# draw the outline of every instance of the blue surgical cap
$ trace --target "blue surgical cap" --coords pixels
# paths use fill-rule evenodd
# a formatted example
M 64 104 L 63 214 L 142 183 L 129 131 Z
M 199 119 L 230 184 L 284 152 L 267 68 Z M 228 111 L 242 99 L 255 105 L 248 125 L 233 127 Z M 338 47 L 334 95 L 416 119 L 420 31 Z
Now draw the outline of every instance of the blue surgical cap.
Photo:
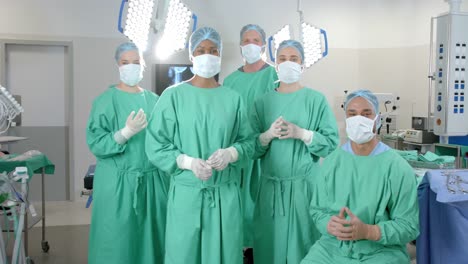
M 222 55 L 222 45 L 221 38 L 218 32 L 214 29 L 210 27 L 203 27 L 198 29 L 194 32 L 192 34 L 189 41 L 189 47 L 190 57 L 191 57 L 194 51 L 199 45 L 202 41 L 206 40 L 210 40 L 211 41 L 218 47 L 220 55 L 221 53 Z
M 289 39 L 290 40 L 286 40 L 282 41 L 276 51 L 276 57 L 277 57 L 279 52 L 284 48 L 291 47 L 295 48 L 299 53 L 301 58 L 302 64 L 304 63 L 304 50 L 302 44 L 299 42 L 298 41 Z
M 248 24 L 243 27 L 240 32 L 240 43 L 242 44 L 243 35 L 248 31 L 254 30 L 255 31 L 259 33 L 261 37 L 263 44 L 266 44 L 266 36 L 265 32 L 260 26 L 253 24 Z
M 374 112 L 377 116 L 379 113 L 379 103 L 377 98 L 370 90 L 366 90 L 363 89 L 354 91 L 347 95 L 346 100 L 344 104 L 344 109 L 346 112 L 349 102 L 352 100 L 357 97 L 361 97 L 367 100 L 373 107 Z M 377 118 L 376 122 L 376 126 L 378 129 L 381 125 L 381 121 L 380 118 Z
M 119 45 L 116 50 L 115 55 L 116 62 L 118 63 L 121 57 L 121 56 L 124 52 L 136 50 L 140 55 L 141 58 L 141 52 L 137 46 L 132 42 L 127 42 Z

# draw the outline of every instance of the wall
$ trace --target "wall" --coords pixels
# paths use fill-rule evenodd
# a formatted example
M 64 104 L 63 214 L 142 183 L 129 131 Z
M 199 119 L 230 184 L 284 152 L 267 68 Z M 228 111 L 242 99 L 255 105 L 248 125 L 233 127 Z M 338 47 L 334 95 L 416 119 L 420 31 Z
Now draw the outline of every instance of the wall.
M 401 97 L 401 113 L 398 117 L 398 128 L 409 127 L 410 112 L 416 115 L 426 115 L 427 79 L 429 31 L 430 17 L 448 11 L 448 5 L 441 0 L 334 0 L 328 1 L 309 0 L 301 2 L 305 21 L 327 30 L 330 48 L 328 57 L 306 71 L 302 83 L 321 91 L 327 96 L 337 116 L 340 126 L 343 127 L 343 115 L 340 106 L 344 90 L 353 90 L 359 88 L 368 88 L 378 92 L 397 92 Z M 126 38 L 116 30 L 120 0 L 40 0 L 0 0 L 0 38 L 73 41 L 73 136 L 73 176 L 76 188 L 75 194 L 77 198 L 82 186 L 82 178 L 89 164 L 95 162 L 86 145 L 85 136 L 86 123 L 93 98 L 106 89 L 108 85 L 118 80 L 118 72 L 113 59 L 114 48 Z M 223 1 L 215 0 L 183 0 L 198 16 L 200 25 L 211 25 L 219 30 L 223 38 L 224 46 L 222 78 L 234 70 L 242 63 L 239 52 L 239 29 L 247 23 L 256 23 L 263 26 L 269 36 L 285 24 L 290 23 L 297 29 L 299 19 L 296 1 L 272 0 L 253 1 L 249 0 Z M 154 83 L 151 65 L 159 61 L 150 50 L 145 55 L 148 66 L 142 86 L 150 88 Z M 187 52 L 185 51 L 171 58 L 169 62 L 188 63 Z M 468 11 L 468 4 L 466 0 L 462 5 L 462 10 Z

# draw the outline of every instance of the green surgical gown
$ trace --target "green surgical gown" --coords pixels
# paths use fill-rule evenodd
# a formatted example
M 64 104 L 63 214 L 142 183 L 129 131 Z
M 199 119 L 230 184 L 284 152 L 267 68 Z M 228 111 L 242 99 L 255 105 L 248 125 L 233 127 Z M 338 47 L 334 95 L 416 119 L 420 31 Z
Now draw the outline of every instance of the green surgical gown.
M 310 145 L 306 145 L 302 140 L 294 139 L 275 139 L 266 147 L 262 147 L 257 138 L 255 155 L 262 158 L 262 172 L 258 198 L 255 205 L 254 226 L 254 264 L 274 264 L 299 263 L 305 256 L 310 247 L 320 236 L 309 215 L 309 207 L 312 196 L 312 187 L 319 169 L 319 159 L 326 156 L 335 149 L 338 143 L 338 132 L 335 118 L 325 97 L 320 93 L 309 88 L 304 88 L 292 93 L 280 93 L 272 90 L 256 102 L 252 115 L 255 133 L 261 133 L 269 129 L 271 124 L 280 116 L 302 128 L 313 131 L 313 139 Z
M 89 242 L 89 264 L 116 263 L 126 264 L 131 263 L 161 263 L 164 256 L 167 194 L 169 186 L 169 178 L 150 163 L 145 153 L 145 130 L 139 132 L 122 145 L 117 144 L 114 139 L 114 134 L 125 126 L 127 118 L 131 111 L 138 111 L 141 107 L 148 117 L 158 98 L 154 93 L 145 90 L 139 93 L 127 93 L 112 86 L 101 95 L 94 100 L 87 127 L 87 143 L 91 151 L 97 157 L 93 188 L 93 198 L 92 215 Z
M 168 196 L 168 208 L 166 238 L 166 251 L 165 264 L 209 264 L 213 263 L 234 264 L 242 263 L 242 208 L 239 184 L 240 177 L 236 165 L 253 154 L 253 145 L 250 139 L 253 135 L 243 103 L 239 95 L 223 86 L 215 88 L 199 88 L 183 82 L 164 91 L 155 108 L 152 120 L 150 120 L 148 127 L 146 152 L 151 162 L 171 175 L 171 183 Z M 206 181 L 199 180 L 191 170 L 180 170 L 175 159 L 182 153 L 194 158 L 206 160 L 218 149 L 232 147 L 237 149 L 239 156 L 238 163 L 232 163 L 222 171 L 213 171 L 212 177 Z
M 306 258 L 300 263 L 331 263 L 384 263 L 401 264 L 410 262 L 406 249 L 406 244 L 416 238 L 419 233 L 417 191 L 416 178 L 413 171 L 406 161 L 393 150 L 388 150 L 374 156 L 360 156 L 354 155 L 339 148 L 324 160 L 320 176 L 316 182 L 314 195 L 311 206 L 311 215 L 322 236 L 311 248 Z M 332 215 L 337 215 L 341 208 L 347 206 L 360 220 L 367 224 L 377 224 L 381 231 L 381 239 L 377 241 L 364 240 L 354 241 L 341 241 L 328 234 L 326 227 Z
M 253 106 L 254 101 L 261 96 L 278 86 L 274 83 L 278 78 L 274 67 L 267 64 L 266 67 L 256 72 L 249 72 L 249 73 L 237 70 L 225 78 L 224 85 L 239 93 L 249 111 Z M 253 160 L 249 159 L 243 165 L 238 167 L 241 171 L 241 187 L 243 207 L 244 227 L 244 247 L 253 247 L 253 225 L 254 203 L 257 195 L 259 183 L 261 166 L 259 160 Z

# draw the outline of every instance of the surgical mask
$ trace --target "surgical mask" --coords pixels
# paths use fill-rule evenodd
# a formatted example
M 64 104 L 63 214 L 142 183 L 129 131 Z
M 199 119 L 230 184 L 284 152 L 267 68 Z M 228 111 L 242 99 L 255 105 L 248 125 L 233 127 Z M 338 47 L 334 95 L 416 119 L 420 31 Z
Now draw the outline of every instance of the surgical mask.
M 137 64 L 127 64 L 119 67 L 120 76 L 120 80 L 127 85 L 132 87 L 136 85 L 141 81 L 143 77 L 143 73 L 141 65 Z
M 193 73 L 204 78 L 210 78 L 214 76 L 220 72 L 221 66 L 221 58 L 218 56 L 213 55 L 209 54 L 203 54 L 205 55 L 201 55 L 193 57 Z
M 279 81 L 289 84 L 294 83 L 299 81 L 302 73 L 302 66 L 299 64 L 294 62 L 288 61 L 287 61 L 280 63 L 277 67 Z
M 256 62 L 261 59 L 261 55 L 262 47 L 254 44 L 246 44 L 248 45 L 241 46 L 241 50 L 243 58 L 245 59 L 248 64 L 251 64 Z
M 363 144 L 369 142 L 375 135 L 373 131 L 374 127 L 374 124 L 378 117 L 378 114 L 375 119 L 370 119 L 366 117 L 359 115 L 355 115 L 357 116 L 350 117 L 346 119 L 346 130 L 348 138 L 352 141 L 358 144 Z

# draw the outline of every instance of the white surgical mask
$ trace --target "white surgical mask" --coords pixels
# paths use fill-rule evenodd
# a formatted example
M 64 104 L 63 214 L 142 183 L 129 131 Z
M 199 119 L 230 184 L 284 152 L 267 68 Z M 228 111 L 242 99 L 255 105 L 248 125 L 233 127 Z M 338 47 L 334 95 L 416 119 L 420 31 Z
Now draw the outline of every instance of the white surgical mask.
M 297 82 L 300 80 L 302 72 L 302 66 L 299 64 L 294 62 L 288 61 L 287 61 L 280 63 L 277 67 L 279 81 L 289 84 Z
M 127 85 L 132 87 L 136 85 L 141 81 L 143 77 L 143 73 L 141 65 L 137 64 L 127 64 L 119 67 L 120 76 L 120 80 Z
M 248 45 L 241 46 L 241 50 L 243 58 L 245 59 L 248 64 L 251 64 L 256 62 L 261 59 L 261 55 L 262 47 L 255 44 L 246 44 Z
M 221 66 L 221 58 L 218 56 L 213 55 L 209 54 L 203 54 L 205 55 L 201 55 L 193 57 L 193 73 L 204 78 L 210 78 L 214 76 L 220 72 Z
M 375 119 L 370 119 L 366 117 L 359 115 L 355 115 L 357 116 L 350 117 L 346 119 L 346 130 L 348 138 L 352 141 L 358 144 L 363 144 L 369 142 L 375 135 L 373 131 L 375 121 L 378 117 L 378 114 Z

